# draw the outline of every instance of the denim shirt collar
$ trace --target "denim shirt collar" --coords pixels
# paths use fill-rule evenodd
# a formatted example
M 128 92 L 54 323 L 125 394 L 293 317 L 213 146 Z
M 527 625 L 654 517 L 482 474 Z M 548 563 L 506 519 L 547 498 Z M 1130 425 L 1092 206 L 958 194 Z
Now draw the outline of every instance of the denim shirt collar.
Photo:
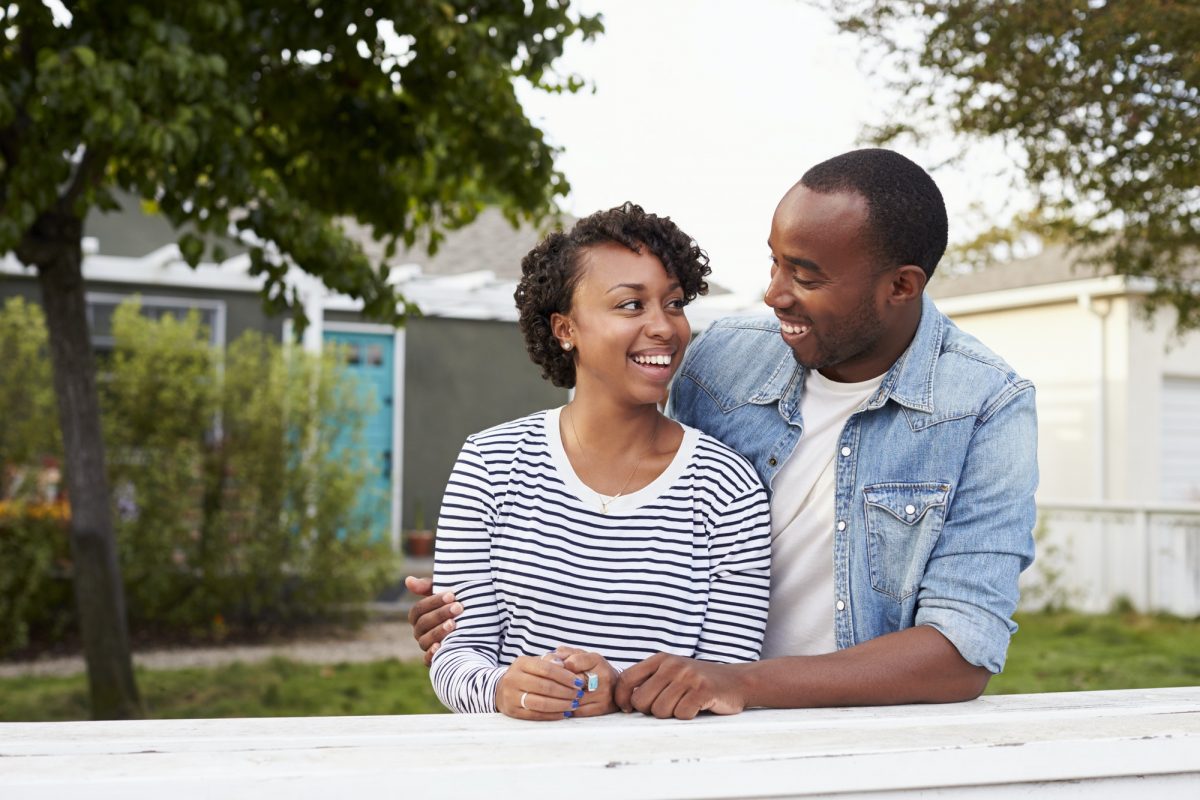
M 929 296 L 923 293 L 921 319 L 913 339 L 909 346 L 888 372 L 879 389 L 868 404 L 868 408 L 873 410 L 882 406 L 889 398 L 910 409 L 930 413 L 934 412 L 933 395 L 936 365 L 941 351 L 947 320 L 938 310 Z
M 879 388 L 865 407 L 870 410 L 881 408 L 889 398 L 910 409 L 930 413 L 934 411 L 933 398 L 934 375 L 945 332 L 946 319 L 938 310 L 929 296 L 923 294 L 921 319 L 913 339 L 909 346 L 889 370 Z M 752 404 L 764 405 L 779 402 L 781 416 L 791 420 L 799 406 L 807 370 L 796 362 L 790 348 L 785 349 L 768 378 L 748 400 Z

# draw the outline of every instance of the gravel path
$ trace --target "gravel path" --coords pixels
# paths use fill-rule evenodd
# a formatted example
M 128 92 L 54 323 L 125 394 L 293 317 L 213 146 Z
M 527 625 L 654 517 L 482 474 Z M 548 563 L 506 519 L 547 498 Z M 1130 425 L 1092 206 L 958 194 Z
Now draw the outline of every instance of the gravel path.
M 149 669 L 166 670 L 194 667 L 212 667 L 237 662 L 251 663 L 281 657 L 301 662 L 314 663 L 365 662 L 391 659 L 420 660 L 421 652 L 411 635 L 411 627 L 406 620 L 380 620 L 367 623 L 360 631 L 346 638 L 317 639 L 267 645 L 238 645 L 191 648 L 152 649 L 134 652 L 135 665 Z M 66 676 L 81 673 L 86 669 L 82 656 L 49 658 L 23 662 L 0 663 L 0 678 L 24 676 Z

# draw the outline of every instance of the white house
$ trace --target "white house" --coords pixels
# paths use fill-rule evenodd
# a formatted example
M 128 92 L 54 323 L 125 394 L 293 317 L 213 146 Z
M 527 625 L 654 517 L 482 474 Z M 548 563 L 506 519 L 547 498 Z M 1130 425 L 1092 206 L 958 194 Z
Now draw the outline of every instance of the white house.
M 1044 532 L 1034 583 L 1057 571 L 1059 598 L 1096 611 L 1123 597 L 1138 607 L 1190 615 L 1200 614 L 1200 332 L 1176 336 L 1173 312 L 1162 310 L 1147 316 L 1140 303 L 1151 287 L 1147 282 L 1073 266 L 1063 250 L 1050 247 L 1037 257 L 968 275 L 936 275 L 928 288 L 942 309 L 963 329 L 977 336 L 1036 384 L 1039 419 L 1040 506 Z

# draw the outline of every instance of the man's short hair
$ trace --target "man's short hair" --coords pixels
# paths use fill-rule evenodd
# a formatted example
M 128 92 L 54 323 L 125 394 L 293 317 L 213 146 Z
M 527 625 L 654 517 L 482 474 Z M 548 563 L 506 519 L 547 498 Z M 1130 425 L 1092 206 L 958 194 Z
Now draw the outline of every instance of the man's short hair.
M 881 262 L 880 269 L 910 264 L 921 266 L 927 277 L 931 277 L 946 248 L 948 232 L 947 214 L 941 193 L 928 173 L 914 162 L 894 151 L 874 148 L 851 151 L 827 160 L 809 169 L 799 183 L 811 190 L 822 194 L 853 192 L 862 196 L 868 203 L 867 235 Z

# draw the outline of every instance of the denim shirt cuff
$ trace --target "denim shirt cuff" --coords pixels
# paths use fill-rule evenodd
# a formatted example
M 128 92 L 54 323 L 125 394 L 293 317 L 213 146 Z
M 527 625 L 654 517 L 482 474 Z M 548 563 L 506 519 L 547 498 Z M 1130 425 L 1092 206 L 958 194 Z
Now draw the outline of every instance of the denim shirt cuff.
M 940 603 L 923 605 L 916 611 L 915 624 L 933 627 L 949 640 L 968 663 L 985 668 L 994 675 L 1000 673 L 1003 668 L 1011 635 L 1016 625 L 972 605 L 953 601 L 941 601 Z

